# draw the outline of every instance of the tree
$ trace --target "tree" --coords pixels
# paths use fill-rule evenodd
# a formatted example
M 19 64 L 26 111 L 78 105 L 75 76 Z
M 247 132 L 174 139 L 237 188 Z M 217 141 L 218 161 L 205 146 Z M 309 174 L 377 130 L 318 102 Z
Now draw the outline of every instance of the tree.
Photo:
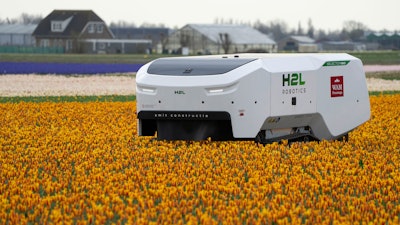
M 165 24 L 161 23 L 157 24 L 145 22 L 141 24 L 140 27 L 143 28 L 164 28 L 166 27 Z
M 348 38 L 352 40 L 353 41 L 360 41 L 364 35 L 364 32 L 369 29 L 363 23 L 352 20 L 348 20 L 350 21 L 345 21 L 343 24 L 343 30 L 342 32 L 347 34 Z
M 313 38 L 316 38 L 318 42 L 319 41 L 325 41 L 329 40 L 325 31 L 321 29 L 320 29 L 314 33 L 316 33 Z
M 167 34 L 163 33 L 160 33 L 160 42 L 163 55 L 165 52 L 166 54 L 167 49 L 166 51 L 165 47 L 167 45 L 169 41 Z
M 311 18 L 309 18 L 308 22 L 308 26 L 307 35 L 312 38 L 314 38 L 314 26 L 313 26 Z
M 26 13 L 22 13 L 20 17 L 20 23 L 25 24 L 39 24 L 42 19 L 43 19 L 41 15 L 31 15 Z
M 228 54 L 230 47 L 232 43 L 232 42 L 230 38 L 228 33 L 219 33 L 220 41 L 221 41 L 221 45 L 223 49 L 225 54 Z
M 299 20 L 298 24 L 297 35 L 304 35 L 303 29 L 301 25 L 301 23 Z
M 128 22 L 120 20 L 116 22 L 111 22 L 109 26 L 111 28 L 129 28 L 136 27 L 135 23 L 131 22 Z
M 43 19 L 41 15 L 33 15 L 26 13 L 22 13 L 19 17 L 15 18 L 12 18 L 0 19 L 0 24 L 26 24 L 24 25 L 33 24 L 39 24 L 42 19 Z
M 257 22 L 252 26 L 256 29 L 265 34 L 269 35 L 275 40 L 279 40 L 283 38 L 287 35 L 288 26 L 285 21 L 280 20 L 277 20 L 273 21 L 268 22 L 270 23 L 265 24 L 259 21 L 255 21 Z

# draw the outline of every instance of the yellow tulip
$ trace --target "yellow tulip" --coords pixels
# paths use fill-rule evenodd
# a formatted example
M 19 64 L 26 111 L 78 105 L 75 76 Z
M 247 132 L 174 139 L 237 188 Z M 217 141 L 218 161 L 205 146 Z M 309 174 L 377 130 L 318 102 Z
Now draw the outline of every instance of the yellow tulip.
M 270 224 L 274 222 L 282 224 L 330 224 L 378 223 L 398 224 L 400 212 L 399 200 L 400 180 L 399 170 L 400 160 L 400 116 L 400 95 L 370 97 L 372 113 L 370 121 L 351 132 L 349 142 L 327 141 L 289 144 L 285 141 L 266 145 L 256 144 L 250 141 L 215 142 L 211 140 L 201 141 L 157 141 L 150 137 L 137 137 L 136 102 L 50 103 L 0 103 L 0 224 L 36 223 L 95 224 L 113 223 L 144 224 Z

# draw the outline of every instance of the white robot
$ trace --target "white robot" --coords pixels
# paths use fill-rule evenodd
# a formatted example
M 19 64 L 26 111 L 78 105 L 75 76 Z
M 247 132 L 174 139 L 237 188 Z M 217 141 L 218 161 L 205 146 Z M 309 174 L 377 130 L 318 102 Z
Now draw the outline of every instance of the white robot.
M 365 122 L 370 118 L 370 105 L 364 70 L 361 60 L 347 54 L 238 54 L 236 55 L 223 55 L 162 58 L 153 61 L 141 67 L 136 76 L 138 131 L 139 136 L 155 136 L 161 140 L 203 140 L 209 138 L 217 140 L 253 139 L 263 144 L 286 139 L 290 141 L 327 140 L 346 138 L 348 133 Z

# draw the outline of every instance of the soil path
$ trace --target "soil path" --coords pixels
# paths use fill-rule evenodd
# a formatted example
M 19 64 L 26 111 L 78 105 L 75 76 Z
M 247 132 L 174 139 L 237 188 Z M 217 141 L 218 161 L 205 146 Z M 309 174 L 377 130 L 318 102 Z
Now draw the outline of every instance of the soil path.
M 96 96 L 101 95 L 135 95 L 135 78 L 126 76 L 106 76 L 102 75 L 80 76 L 41 75 L 0 75 L 0 96 L 61 96 L 92 95 Z
M 366 73 L 371 72 L 377 72 L 394 71 L 400 71 L 400 65 L 364 65 L 364 70 Z
M 101 75 L 79 76 L 42 75 L 0 75 L 0 96 L 65 96 L 88 95 L 92 95 L 96 96 L 101 95 L 135 95 L 135 78 L 131 76 L 111 76 Z M 368 91 L 377 91 L 400 90 L 400 80 L 387 80 L 372 78 L 367 78 Z M 367 70 L 378 69 L 383 69 L 380 67 L 371 67 Z M 394 69 L 398 67 L 390 67 Z M 378 70 L 381 71 L 388 71 L 386 70 Z

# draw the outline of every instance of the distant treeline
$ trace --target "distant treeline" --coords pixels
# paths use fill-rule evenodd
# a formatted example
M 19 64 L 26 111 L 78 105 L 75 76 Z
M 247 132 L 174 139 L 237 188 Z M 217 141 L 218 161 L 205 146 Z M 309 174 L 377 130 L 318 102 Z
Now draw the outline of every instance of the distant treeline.
M 329 30 L 317 29 L 315 28 L 311 19 L 310 18 L 305 26 L 299 22 L 296 28 L 292 28 L 283 20 L 262 21 L 258 20 L 254 22 L 247 22 L 230 19 L 216 18 L 214 22 L 216 24 L 242 24 L 250 26 L 268 35 L 275 40 L 279 40 L 289 35 L 306 35 L 316 40 L 317 42 L 322 41 L 354 41 L 354 42 L 366 40 L 366 35 L 373 31 L 366 25 L 361 22 L 353 20 L 344 21 L 343 24 L 342 29 L 336 30 Z M 33 15 L 26 13 L 22 13 L 18 18 L 0 18 L 0 24 L 37 24 L 44 18 L 40 15 Z M 137 27 L 137 26 L 134 22 L 122 21 L 112 22 L 109 25 L 110 28 L 125 27 Z M 139 27 L 144 27 L 148 28 L 153 27 L 168 27 L 162 23 L 155 24 L 149 23 L 145 23 L 138 26 Z M 379 30 L 379 32 L 387 32 L 387 30 Z M 177 26 L 170 29 L 179 29 Z M 390 32 L 396 32 L 395 30 Z

